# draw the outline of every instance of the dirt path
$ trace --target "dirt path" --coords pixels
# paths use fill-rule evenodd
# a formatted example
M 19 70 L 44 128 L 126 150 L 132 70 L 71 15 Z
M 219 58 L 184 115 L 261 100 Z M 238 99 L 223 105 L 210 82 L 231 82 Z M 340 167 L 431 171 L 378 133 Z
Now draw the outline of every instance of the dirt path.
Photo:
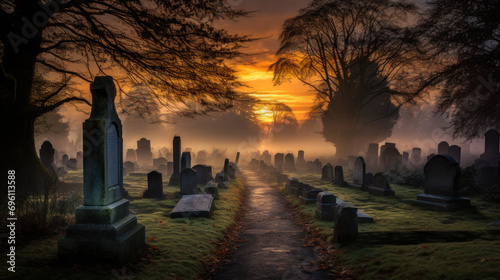
M 217 280 L 252 279 L 292 279 L 296 280 L 303 279 L 330 279 L 327 272 L 316 269 L 315 252 L 311 247 L 303 247 L 305 234 L 302 228 L 296 224 L 291 211 L 286 209 L 281 196 L 277 190 L 264 183 L 260 182 L 257 176 L 252 171 L 243 171 L 242 175 L 246 180 L 250 193 L 248 205 L 243 223 L 243 228 L 240 234 L 240 239 L 245 240 L 229 257 L 229 262 L 221 267 L 212 278 Z

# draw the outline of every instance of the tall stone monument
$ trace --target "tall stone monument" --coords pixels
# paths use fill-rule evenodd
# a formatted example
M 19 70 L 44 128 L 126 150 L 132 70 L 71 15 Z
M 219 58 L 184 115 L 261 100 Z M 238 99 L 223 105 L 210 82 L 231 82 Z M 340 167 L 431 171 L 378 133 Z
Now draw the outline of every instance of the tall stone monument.
M 181 139 L 178 135 L 173 138 L 173 165 L 174 169 L 171 177 L 169 182 L 169 186 L 179 186 L 180 184 L 180 175 L 181 169 L 180 171 L 181 163 Z
M 90 117 L 83 123 L 84 191 L 84 204 L 75 210 L 75 223 L 67 228 L 65 237 L 58 241 L 58 258 L 63 261 L 102 261 L 114 263 L 123 263 L 131 259 L 145 247 L 145 227 L 137 222 L 137 218 L 129 212 L 129 201 L 123 198 L 123 151 L 122 128 L 121 122 L 117 114 L 114 103 L 116 92 L 112 77 L 96 77 L 90 88 L 92 95 L 92 108 Z

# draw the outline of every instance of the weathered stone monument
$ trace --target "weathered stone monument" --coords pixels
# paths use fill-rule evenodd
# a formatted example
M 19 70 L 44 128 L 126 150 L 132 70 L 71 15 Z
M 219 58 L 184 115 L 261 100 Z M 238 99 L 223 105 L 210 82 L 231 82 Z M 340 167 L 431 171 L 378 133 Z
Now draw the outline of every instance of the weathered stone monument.
M 92 109 L 90 117 L 83 123 L 84 181 L 84 204 L 75 210 L 75 223 L 67 228 L 65 237 L 58 242 L 58 253 L 60 261 L 102 261 L 116 263 L 123 263 L 131 259 L 145 247 L 145 229 L 143 225 L 137 223 L 137 218 L 129 212 L 129 201 L 123 198 L 123 146 L 121 122 L 117 114 L 114 103 L 116 92 L 112 77 L 97 77 L 90 87 L 92 95 Z
M 158 157 L 160 158 L 153 159 L 153 167 L 158 169 L 159 165 L 163 164 L 167 164 L 168 160 L 167 159 L 163 157 Z
M 336 205 L 335 210 L 335 217 L 334 221 L 335 225 L 333 240 L 334 243 L 338 243 L 344 245 L 353 242 L 357 238 L 358 234 L 357 208 L 349 204 L 345 203 L 341 203 Z
M 342 166 L 335 166 L 335 174 L 334 179 L 335 183 L 341 186 L 344 184 L 343 168 Z
M 202 151 L 198 151 L 196 158 L 197 165 L 198 164 L 204 164 L 206 163 L 207 153 L 205 150 L 200 150 Z
M 126 155 L 126 161 L 134 162 L 138 162 L 137 161 L 136 153 L 134 149 L 128 149 Z
M 365 190 L 367 187 L 364 181 L 365 180 L 366 166 L 363 158 L 361 157 L 357 157 L 354 168 L 353 175 L 353 182 L 351 185 L 357 188 L 359 188 Z
M 335 210 L 336 204 L 336 197 L 331 193 L 325 191 L 317 194 L 317 197 L 315 213 L 315 217 L 320 220 L 325 221 L 334 221 Z
M 130 161 L 127 161 L 123 163 L 123 166 L 127 168 L 128 172 L 131 173 L 135 171 L 135 165 L 134 163 Z
M 162 197 L 163 195 L 163 187 L 162 174 L 156 171 L 153 171 L 147 174 L 148 184 L 148 189 L 144 192 L 143 197 L 147 198 L 151 198 Z
M 181 195 L 192 194 L 196 194 L 197 192 L 197 173 L 194 169 L 190 168 L 185 168 L 182 172 L 181 170 L 180 179 L 180 191 Z
M 40 160 L 47 170 L 53 175 L 55 175 L 54 154 L 55 151 L 52 145 L 49 141 L 44 141 L 39 151 L 40 156 Z
M 299 168 L 304 168 L 306 167 L 306 163 L 304 155 L 304 151 L 299 149 L 296 163 L 296 167 Z
M 445 141 L 443 141 L 438 144 L 438 154 L 448 154 L 449 152 L 449 144 Z
M 137 163 L 141 166 L 151 166 L 153 162 L 153 156 L 151 150 L 151 145 L 150 141 L 145 138 L 141 138 L 137 143 L 137 148 L 136 152 L 137 158 Z
M 196 165 L 192 168 L 196 171 L 197 177 L 197 184 L 204 185 L 205 185 L 211 180 L 213 180 L 212 173 L 212 168 L 211 166 L 203 165 Z
M 274 157 L 274 167 L 278 169 L 283 170 L 284 166 L 284 154 L 282 153 L 276 153 Z
M 285 155 L 284 162 L 284 170 L 287 171 L 294 171 L 296 170 L 295 166 L 294 155 L 290 153 L 289 153 Z
M 181 152 L 181 140 L 179 136 L 175 136 L 173 139 L 173 165 L 174 169 L 169 182 L 169 186 L 178 186 L 180 182 L 180 178 Z
M 451 210 L 449 211 L 471 208 L 470 199 L 461 197 L 459 198 L 458 185 L 460 174 L 460 169 L 457 162 L 450 156 L 445 154 L 438 154 L 431 158 L 424 168 L 424 172 L 426 177 L 425 182 L 425 190 L 423 194 L 419 194 L 415 203 L 425 206 L 430 209 L 443 210 Z
M 402 162 L 402 157 L 398 150 L 395 146 L 389 145 L 387 144 L 393 144 L 391 143 L 386 143 L 386 144 L 385 148 L 381 154 L 380 159 L 381 166 L 384 171 L 391 170 L 395 170 L 399 168 L 401 166 Z
M 369 192 L 376 195 L 385 196 L 394 196 L 395 193 L 393 189 L 390 188 L 390 186 L 388 178 L 382 173 L 376 173 L 373 178 L 373 180 L 372 184 L 369 188 Z
M 327 163 L 322 169 L 322 180 L 325 181 L 331 182 L 334 178 L 334 174 L 333 167 L 330 163 Z
M 422 157 L 421 150 L 420 148 L 413 148 L 411 153 L 410 155 L 409 162 L 410 166 L 414 167 L 418 167 L 423 165 L 425 162 L 422 161 Z
M 181 171 L 185 169 L 186 168 L 191 168 L 191 153 L 189 152 L 184 152 L 182 153 L 181 162 Z
M 61 161 L 61 165 L 64 167 L 66 167 L 66 165 L 69 159 L 69 156 L 66 154 L 64 154 Z

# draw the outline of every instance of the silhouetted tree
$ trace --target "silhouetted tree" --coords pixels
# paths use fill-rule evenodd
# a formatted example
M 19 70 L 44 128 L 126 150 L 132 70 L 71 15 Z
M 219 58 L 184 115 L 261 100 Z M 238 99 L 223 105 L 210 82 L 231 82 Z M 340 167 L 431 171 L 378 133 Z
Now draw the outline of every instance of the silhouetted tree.
M 230 34 L 214 26 L 214 20 L 236 18 L 247 13 L 234 9 L 223 0 L 205 1 L 176 1 L 150 0 L 56 1 L 2 0 L 0 4 L 0 49 L 1 67 L 0 76 L 1 110 L 2 152 L 2 173 L 8 169 L 16 169 L 19 202 L 21 198 L 21 190 L 36 187 L 44 183 L 47 173 L 37 159 L 34 144 L 34 123 L 37 118 L 65 104 L 72 103 L 90 104 L 84 93 L 78 90 L 79 83 L 84 83 L 86 88 L 96 75 L 113 75 L 120 89 L 118 102 L 127 101 L 129 110 L 144 109 L 145 100 L 154 106 L 181 107 L 186 115 L 228 108 L 235 95 L 234 88 L 240 85 L 234 74 L 234 70 L 225 64 L 225 60 L 240 56 L 240 46 L 250 38 Z M 140 86 L 147 87 L 149 91 L 143 91 L 141 95 L 128 94 L 128 90 Z M 191 99 L 197 103 L 196 107 L 186 106 Z
M 271 121 L 264 124 L 267 128 L 267 132 L 269 139 L 273 143 L 280 145 L 294 140 L 297 135 L 299 127 L 298 122 L 293 111 L 290 107 L 285 104 L 281 102 L 275 102 L 273 103 L 268 103 L 264 105 L 266 110 L 270 111 L 271 117 Z
M 438 104 L 438 112 L 445 114 L 450 114 L 454 137 L 463 136 L 469 139 L 482 136 L 487 129 L 493 127 L 500 128 L 500 11 L 500 2 L 496 0 L 463 1 L 443 0 L 428 1 L 429 10 L 424 20 L 419 25 L 425 36 L 429 54 L 435 58 L 430 69 L 435 70 L 433 74 L 441 83 L 441 94 Z
M 418 70 L 418 63 L 423 57 L 418 51 L 419 42 L 412 28 L 408 26 L 407 17 L 416 13 L 416 6 L 401 1 L 377 0 L 372 1 L 352 0 L 315 0 L 306 8 L 300 11 L 298 16 L 286 20 L 280 38 L 281 44 L 277 54 L 277 61 L 269 67 L 274 73 L 274 83 L 279 84 L 294 76 L 317 92 L 316 104 L 313 108 L 313 113 L 322 113 L 325 138 L 337 147 L 337 156 L 342 158 L 355 153 L 364 140 L 358 138 L 367 136 L 363 133 L 370 131 L 368 140 L 377 141 L 389 136 L 399 107 L 414 100 L 426 86 Z

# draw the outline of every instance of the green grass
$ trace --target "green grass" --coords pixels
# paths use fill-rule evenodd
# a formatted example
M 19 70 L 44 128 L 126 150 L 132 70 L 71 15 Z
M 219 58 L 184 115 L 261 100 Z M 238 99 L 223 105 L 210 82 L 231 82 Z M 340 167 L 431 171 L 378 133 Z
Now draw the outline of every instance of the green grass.
M 167 187 L 168 179 L 163 178 L 165 198 L 159 199 L 150 199 L 142 198 L 142 194 L 147 187 L 147 178 L 140 176 L 129 176 L 124 179 L 125 187 L 131 197 L 130 202 L 131 211 L 136 214 L 138 221 L 146 227 L 146 244 L 152 249 L 143 260 L 126 265 L 129 269 L 126 274 L 136 277 L 132 279 L 197 279 L 199 274 L 204 272 L 205 260 L 217 250 L 216 241 L 221 240 L 229 226 L 233 225 L 243 192 L 244 186 L 239 179 L 232 181 L 228 189 L 220 189 L 220 199 L 215 201 L 215 208 L 212 218 L 171 219 L 169 215 L 171 210 L 180 199 L 175 197 L 179 187 Z M 16 273 L 6 274 L 6 265 L 1 271 L 10 279 L 118 279 L 121 275 L 120 267 L 98 264 L 79 264 L 71 266 L 64 266 L 57 263 L 57 240 L 63 237 L 59 235 L 29 245 L 16 251 Z M 81 172 L 69 172 L 65 178 L 77 181 L 82 177 Z
M 372 195 L 367 192 L 352 188 L 343 188 L 337 185 L 320 181 L 321 175 L 296 172 L 288 175 L 297 178 L 301 181 L 331 192 L 339 198 L 358 207 L 362 211 L 374 217 L 376 223 L 366 224 L 358 224 L 359 237 L 353 244 L 340 248 L 339 261 L 358 272 L 359 279 L 500 279 L 500 229 L 489 226 L 489 223 L 500 220 L 500 205 L 491 202 L 481 195 L 470 197 L 472 204 L 478 208 L 474 211 L 443 212 L 427 210 L 408 202 L 415 199 L 422 189 L 399 185 L 390 185 L 396 192 L 396 197 L 383 197 Z M 305 215 L 311 217 L 310 221 L 324 237 L 330 240 L 333 234 L 333 222 L 325 222 L 313 220 L 315 205 L 302 205 L 294 195 L 287 195 L 293 204 L 298 206 Z M 351 174 L 347 173 L 346 180 L 350 182 Z

